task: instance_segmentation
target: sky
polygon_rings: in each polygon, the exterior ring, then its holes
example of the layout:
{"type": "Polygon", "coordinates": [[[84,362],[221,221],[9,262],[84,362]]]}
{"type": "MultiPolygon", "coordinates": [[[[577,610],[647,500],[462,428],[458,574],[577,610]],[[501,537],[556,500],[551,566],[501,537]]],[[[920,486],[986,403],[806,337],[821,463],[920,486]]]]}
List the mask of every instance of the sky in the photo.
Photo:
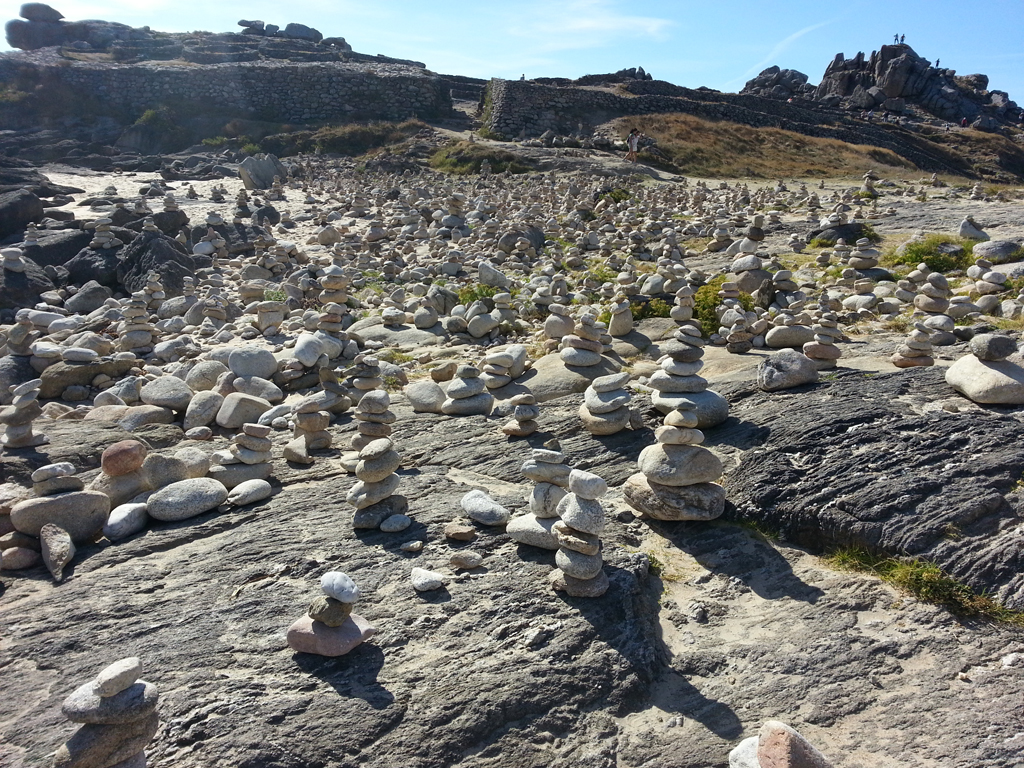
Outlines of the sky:
{"type": "MultiPolygon", "coordinates": [[[[814,0],[704,0],[627,2],[619,0],[529,0],[469,3],[446,0],[294,0],[288,3],[254,0],[247,2],[196,0],[56,0],[51,4],[70,20],[97,18],[165,31],[237,31],[239,19],[258,19],[284,27],[290,21],[317,27],[326,36],[342,36],[358,52],[418,60],[436,72],[486,78],[578,77],[640,65],[658,79],[693,88],[704,86],[733,93],[771,64],[804,72],[815,85],[837,52],[852,58],[859,50],[869,54],[901,33],[918,54],[960,74],[983,73],[990,77],[990,89],[1006,91],[1024,106],[1024,5],[1021,0],[865,0],[831,3],[814,0]]],[[[19,3],[8,3],[6,18],[16,18],[19,3]]]]}

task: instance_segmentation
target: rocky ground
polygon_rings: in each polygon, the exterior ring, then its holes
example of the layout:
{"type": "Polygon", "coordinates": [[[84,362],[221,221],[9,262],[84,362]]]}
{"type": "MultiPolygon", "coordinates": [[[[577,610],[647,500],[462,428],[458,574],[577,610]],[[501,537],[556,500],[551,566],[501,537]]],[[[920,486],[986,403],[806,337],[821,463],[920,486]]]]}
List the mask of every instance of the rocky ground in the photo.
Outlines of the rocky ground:
{"type": "MultiPolygon", "coordinates": [[[[0,767],[42,767],[72,731],[59,706],[70,692],[116,658],[137,655],[160,692],[160,728],[146,755],[156,768],[258,767],[695,768],[729,765],[728,752],[769,718],[793,724],[839,767],[1014,766],[1024,747],[1018,704],[1024,691],[1024,642],[1017,627],[960,617],[899,592],[870,576],[835,571],[818,555],[838,545],[921,556],[1010,607],[1024,610],[1020,526],[1024,454],[1017,444],[1023,409],[977,406],[946,385],[942,369],[968,352],[965,343],[936,349],[936,368],[900,371],[888,359],[904,335],[875,322],[849,325],[840,368],[813,384],[777,393],[763,393],[753,383],[767,349],[736,355],[709,345],[702,374],[730,402],[730,419],[707,432],[707,445],[724,460],[728,505],[723,520],[707,523],[640,520],[628,509],[620,489],[661,421],[642,385],[634,395],[642,423],[610,437],[594,437],[582,428],[573,381],[540,360],[521,382],[543,398],[538,432],[523,440],[499,432],[506,418],[415,413],[402,393],[392,392],[401,485],[415,523],[401,535],[354,529],[341,448],[356,430],[350,411],[330,426],[335,445],[308,468],[282,460],[287,433],[274,433],[274,496],[253,506],[215,511],[180,523],[159,523],[123,541],[84,544],[59,585],[41,568],[2,575],[0,649],[0,767]],[[481,488],[514,513],[527,507],[522,461],[554,437],[572,465],[608,480],[603,556],[612,588],[599,600],[565,597],[547,584],[555,553],[515,544],[502,529],[477,525],[476,539],[464,544],[443,535],[469,488],[481,488]],[[348,572],[363,590],[359,611],[379,632],[349,655],[332,659],[291,652],[284,630],[305,612],[323,572],[348,572]],[[441,571],[449,582],[440,591],[417,593],[408,579],[413,566],[441,571]],[[482,566],[460,572],[449,567],[451,554],[467,548],[484,554],[482,566]],[[399,548],[410,539],[425,542],[420,554],[399,548]]],[[[0,480],[27,484],[32,469],[67,460],[91,481],[105,447],[132,436],[167,456],[186,443],[178,426],[154,423],[128,434],[115,421],[46,421],[47,446],[2,456],[0,480]]],[[[927,201],[891,196],[896,212],[872,222],[891,243],[918,231],[953,231],[968,213],[1000,240],[1024,238],[1021,203],[944,198],[940,189],[927,201]]],[[[621,180],[640,170],[654,183],[682,183],[670,175],[628,166],[611,154],[526,148],[543,169],[621,180]]],[[[637,377],[649,376],[675,323],[659,317],[641,322],[610,357],[637,377]]],[[[177,202],[196,223],[212,210],[230,220],[240,180],[191,181],[203,200],[187,201],[176,183],[177,202]],[[228,187],[224,205],[205,200],[215,182],[228,187]]],[[[47,167],[49,180],[98,196],[111,183],[130,196],[151,178],[47,167]]],[[[279,207],[298,222],[277,238],[304,244],[319,228],[305,213],[304,192],[289,188],[279,207]]],[[[784,248],[790,234],[808,229],[792,219],[770,231],[765,241],[789,269],[811,261],[784,248]]],[[[409,328],[393,345],[411,356],[436,339],[409,328]]],[[[713,274],[733,257],[702,254],[686,262],[713,274]]],[[[434,357],[478,358],[480,350],[456,343],[434,357]]],[[[219,429],[204,451],[228,448],[231,434],[219,429]]],[[[857,180],[829,181],[827,191],[850,189],[857,180]]],[[[369,219],[346,222],[356,234],[368,228],[369,219]]],[[[87,214],[73,201],[62,209],[87,214]]]]}

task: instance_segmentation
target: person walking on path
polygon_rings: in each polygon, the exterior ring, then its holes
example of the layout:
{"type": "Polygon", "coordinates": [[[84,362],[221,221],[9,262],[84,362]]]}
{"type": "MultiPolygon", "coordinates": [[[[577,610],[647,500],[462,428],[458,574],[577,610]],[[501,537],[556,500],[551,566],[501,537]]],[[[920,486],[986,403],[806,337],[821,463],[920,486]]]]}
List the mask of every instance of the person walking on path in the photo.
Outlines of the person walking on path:
{"type": "Polygon", "coordinates": [[[627,136],[627,146],[628,150],[625,159],[630,162],[635,163],[637,162],[637,155],[641,134],[637,128],[633,128],[627,136]]]}

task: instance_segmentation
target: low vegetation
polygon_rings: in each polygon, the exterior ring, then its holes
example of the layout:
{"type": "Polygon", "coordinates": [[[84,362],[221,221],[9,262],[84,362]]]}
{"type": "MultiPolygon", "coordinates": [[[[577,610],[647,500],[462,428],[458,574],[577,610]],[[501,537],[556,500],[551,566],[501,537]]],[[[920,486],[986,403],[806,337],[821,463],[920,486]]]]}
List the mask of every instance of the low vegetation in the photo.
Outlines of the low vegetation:
{"type": "MultiPolygon", "coordinates": [[[[694,316],[701,324],[703,334],[706,338],[712,333],[718,332],[719,324],[716,309],[721,303],[718,293],[726,279],[726,275],[719,275],[697,290],[694,299],[694,316]]],[[[740,292],[739,301],[744,310],[753,310],[755,306],[751,295],[740,292]]]]}
{"type": "Polygon", "coordinates": [[[453,175],[466,175],[479,173],[483,160],[489,160],[492,173],[508,172],[515,174],[526,173],[534,169],[513,153],[486,145],[467,141],[459,141],[435,150],[429,157],[429,165],[436,170],[453,175]]]}
{"type": "Polygon", "coordinates": [[[264,150],[282,156],[314,152],[330,153],[353,157],[361,156],[373,150],[403,143],[428,126],[419,120],[408,120],[398,123],[384,121],[325,126],[313,131],[296,131],[271,135],[260,141],[264,150]]]}
{"type": "Polygon", "coordinates": [[[775,128],[756,128],[726,121],[710,121],[683,114],[658,114],[618,120],[616,128],[623,137],[633,125],[657,140],[657,153],[645,149],[640,155],[641,160],[668,170],[694,176],[728,178],[849,177],[873,169],[884,175],[915,167],[891,151],[869,146],[848,144],[837,140],[811,137],[775,128]]]}
{"type": "Polygon", "coordinates": [[[837,550],[825,558],[827,563],[835,569],[871,573],[884,581],[924,602],[941,605],[958,616],[984,618],[1024,627],[1024,612],[1007,608],[986,595],[979,595],[975,591],[946,574],[936,564],[920,559],[904,559],[875,555],[860,547],[850,547],[837,550]]]}
{"type": "Polygon", "coordinates": [[[938,234],[931,234],[919,241],[909,242],[903,246],[903,253],[897,253],[896,248],[883,254],[881,261],[885,266],[908,265],[914,267],[923,262],[932,270],[945,273],[955,270],[964,270],[971,266],[974,260],[972,254],[975,241],[965,239],[950,235],[938,234]],[[957,251],[957,246],[962,249],[957,251]]]}

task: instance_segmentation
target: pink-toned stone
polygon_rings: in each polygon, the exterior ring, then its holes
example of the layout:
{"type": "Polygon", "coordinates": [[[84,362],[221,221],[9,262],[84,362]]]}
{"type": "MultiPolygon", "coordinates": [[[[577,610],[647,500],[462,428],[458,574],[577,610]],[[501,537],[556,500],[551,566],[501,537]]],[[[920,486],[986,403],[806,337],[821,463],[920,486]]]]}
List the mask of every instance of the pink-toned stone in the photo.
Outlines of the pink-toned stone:
{"type": "Polygon", "coordinates": [[[330,627],[323,623],[312,619],[307,615],[297,620],[287,631],[287,643],[294,651],[330,657],[345,655],[376,633],[376,629],[361,616],[353,613],[340,627],[330,627]]]}
{"type": "Polygon", "coordinates": [[[126,475],[141,468],[148,452],[147,447],[141,442],[134,440],[125,440],[113,444],[104,450],[101,456],[101,467],[103,472],[110,476],[119,476],[126,475]]]}
{"type": "Polygon", "coordinates": [[[813,746],[796,730],[782,722],[769,720],[761,727],[758,737],[757,755],[760,768],[832,768],[830,761],[813,746]]]}

